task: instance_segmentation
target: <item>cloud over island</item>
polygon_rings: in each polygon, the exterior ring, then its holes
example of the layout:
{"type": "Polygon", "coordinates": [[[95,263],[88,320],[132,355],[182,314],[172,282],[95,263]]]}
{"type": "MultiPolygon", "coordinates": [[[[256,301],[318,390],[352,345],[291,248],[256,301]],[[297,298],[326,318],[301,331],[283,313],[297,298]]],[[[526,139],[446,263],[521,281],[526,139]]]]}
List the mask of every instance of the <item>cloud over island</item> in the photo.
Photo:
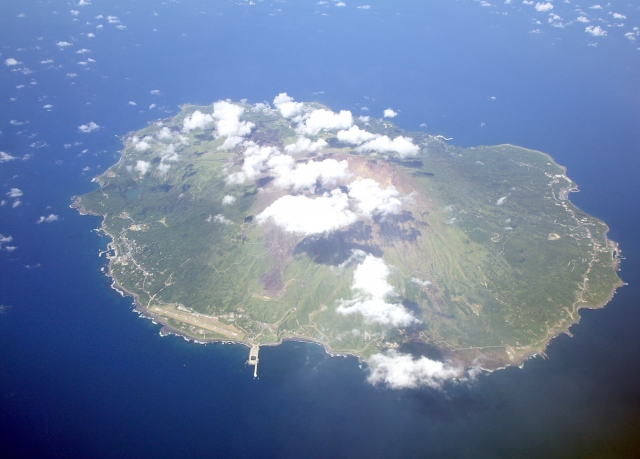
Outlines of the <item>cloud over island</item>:
{"type": "Polygon", "coordinates": [[[383,384],[392,389],[414,389],[424,385],[433,388],[439,388],[448,380],[452,380],[461,376],[463,370],[445,362],[435,361],[423,356],[416,359],[408,354],[402,354],[392,349],[383,354],[379,353],[371,356],[366,360],[369,367],[369,375],[366,380],[373,385],[383,384]]]}
{"type": "MultiPolygon", "coordinates": [[[[271,227],[297,237],[326,237],[334,232],[344,230],[359,221],[380,221],[402,213],[408,200],[393,184],[382,184],[375,178],[360,175],[358,167],[350,168],[351,158],[324,157],[327,151],[348,146],[360,156],[391,155],[401,158],[418,155],[420,148],[410,137],[398,136],[394,138],[365,130],[371,118],[356,120],[348,109],[337,112],[311,104],[296,101],[286,93],[281,93],[273,99],[273,110],[267,103],[257,104],[250,111],[270,116],[280,116],[288,122],[295,139],[276,144],[250,137],[257,121],[245,119],[246,105],[223,101],[215,102],[210,110],[198,109],[183,118],[180,133],[173,132],[165,126],[154,134],[131,140],[133,148],[142,153],[153,152],[161,158],[156,173],[163,174],[169,170],[169,162],[180,162],[180,146],[189,144],[188,134],[201,131],[220,141],[218,151],[228,151],[234,160],[220,170],[228,188],[221,202],[223,206],[234,206],[241,188],[269,178],[260,188],[267,200],[254,219],[258,225],[271,227]]],[[[345,265],[354,263],[350,294],[336,301],[333,306],[336,316],[360,318],[363,323],[386,327],[404,328],[420,323],[420,319],[403,306],[400,295],[388,280],[395,269],[382,258],[358,249],[354,251],[345,265]]],[[[397,389],[424,386],[437,387],[447,380],[459,376],[460,370],[445,363],[390,351],[385,354],[375,354],[366,360],[369,366],[368,383],[397,389]]],[[[153,163],[139,159],[128,169],[141,177],[153,172],[153,163]]],[[[225,216],[212,213],[206,220],[212,223],[232,223],[225,216]]],[[[387,112],[387,117],[395,116],[396,112],[387,112]]],[[[97,128],[87,125],[87,131],[97,128]]]]}

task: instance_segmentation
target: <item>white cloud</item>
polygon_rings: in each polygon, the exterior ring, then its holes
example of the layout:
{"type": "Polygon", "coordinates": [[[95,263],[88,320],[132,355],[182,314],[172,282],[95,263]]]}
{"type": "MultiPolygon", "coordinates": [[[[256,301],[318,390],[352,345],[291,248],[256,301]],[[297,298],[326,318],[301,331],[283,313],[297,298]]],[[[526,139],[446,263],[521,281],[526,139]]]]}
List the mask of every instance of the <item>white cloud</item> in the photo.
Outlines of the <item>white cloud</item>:
{"type": "Polygon", "coordinates": [[[70,46],[73,46],[72,43],[71,43],[64,41],[60,41],[56,43],[57,46],[62,48],[70,46]]]}
{"type": "Polygon", "coordinates": [[[335,113],[330,110],[322,109],[317,109],[312,111],[306,120],[298,126],[298,133],[305,134],[314,135],[323,130],[349,129],[353,124],[353,118],[350,111],[343,110],[338,113],[335,113]]]}
{"type": "Polygon", "coordinates": [[[250,122],[240,120],[240,117],[244,111],[243,107],[224,101],[220,101],[213,104],[213,118],[217,120],[217,126],[218,136],[223,137],[230,137],[232,136],[243,137],[249,134],[255,125],[250,122]]]}
{"type": "Polygon", "coordinates": [[[303,152],[315,152],[327,147],[328,146],[327,142],[323,139],[318,139],[317,141],[313,142],[309,139],[305,137],[299,137],[297,141],[293,144],[288,145],[284,148],[286,152],[293,154],[303,152]]]}
{"type": "Polygon", "coordinates": [[[0,151],[0,163],[2,163],[17,159],[17,157],[11,155],[4,152],[0,151]]]}
{"type": "Polygon", "coordinates": [[[40,61],[41,64],[47,64],[55,62],[51,59],[48,59],[40,61]]]}
{"type": "Polygon", "coordinates": [[[40,216],[39,220],[35,222],[38,224],[45,223],[50,223],[59,220],[59,216],[54,214],[50,214],[50,215],[46,217],[44,216],[40,216]]]}
{"type": "Polygon", "coordinates": [[[603,37],[607,35],[607,31],[606,31],[599,26],[590,26],[586,27],[585,32],[595,37],[603,37]]]}
{"type": "Polygon", "coordinates": [[[383,114],[385,118],[392,118],[397,116],[398,114],[399,113],[390,108],[388,108],[384,110],[383,114]]]}
{"type": "Polygon", "coordinates": [[[548,2],[544,3],[536,3],[535,7],[536,11],[541,12],[547,12],[553,9],[554,7],[552,3],[548,2]]]}
{"type": "Polygon", "coordinates": [[[79,6],[84,6],[92,4],[88,1],[84,0],[79,0],[78,5],[79,6]]]}
{"type": "Polygon", "coordinates": [[[342,130],[337,133],[337,139],[342,142],[351,144],[358,145],[364,142],[374,139],[378,137],[378,135],[369,132],[361,129],[355,125],[347,130],[342,130]]]}
{"type": "Polygon", "coordinates": [[[145,151],[151,148],[151,145],[147,142],[143,140],[144,141],[142,141],[135,143],[135,149],[138,151],[145,151]]]}
{"type": "Polygon", "coordinates": [[[267,104],[261,102],[254,104],[254,105],[251,110],[255,112],[262,111],[268,111],[268,107],[267,104]]]}
{"type": "Polygon", "coordinates": [[[214,120],[211,114],[204,114],[198,110],[197,110],[190,115],[184,118],[183,123],[183,131],[187,132],[198,129],[203,129],[214,123],[214,120]]]}
{"type": "Polygon", "coordinates": [[[213,221],[224,224],[231,224],[232,222],[221,214],[218,214],[214,216],[209,216],[206,220],[209,222],[213,221]]]}
{"type": "Polygon", "coordinates": [[[432,282],[430,281],[421,280],[421,279],[414,277],[412,277],[411,280],[414,283],[424,288],[427,288],[432,285],[432,282]]]}
{"type": "Polygon", "coordinates": [[[171,166],[172,165],[161,162],[157,167],[158,171],[162,174],[165,174],[170,168],[171,166]]]}
{"type": "Polygon", "coordinates": [[[419,146],[415,145],[412,138],[401,136],[397,137],[392,140],[386,135],[377,137],[356,148],[356,151],[372,151],[382,153],[391,153],[389,152],[397,153],[402,158],[409,156],[415,156],[420,150],[419,146]]]}
{"type": "Polygon", "coordinates": [[[70,10],[70,14],[74,16],[78,16],[80,12],[77,10],[70,10]]]}
{"type": "Polygon", "coordinates": [[[596,9],[601,10],[602,8],[602,6],[598,4],[594,5],[588,8],[591,9],[596,9]]]}
{"type": "Polygon", "coordinates": [[[107,19],[108,23],[120,23],[120,21],[118,17],[116,16],[107,16],[107,19]]]}
{"type": "Polygon", "coordinates": [[[0,235],[0,247],[4,244],[12,241],[13,239],[13,237],[9,235],[10,236],[5,236],[1,234],[0,235]]]}
{"type": "Polygon", "coordinates": [[[349,197],[356,201],[356,207],[359,214],[368,217],[376,215],[382,215],[397,214],[400,212],[402,204],[399,198],[400,194],[394,186],[390,185],[383,189],[377,182],[371,179],[360,179],[349,184],[349,197]]]}
{"type": "Polygon", "coordinates": [[[225,139],[223,143],[223,144],[218,147],[218,150],[229,150],[234,148],[241,144],[244,140],[244,138],[243,137],[235,136],[231,136],[226,138],[225,139]]]}
{"type": "Polygon", "coordinates": [[[351,300],[341,300],[336,310],[339,314],[348,315],[358,313],[362,315],[366,322],[383,324],[398,327],[406,326],[419,321],[400,304],[386,302],[391,298],[397,296],[393,287],[387,281],[390,271],[383,260],[372,255],[367,255],[362,263],[358,265],[354,271],[354,281],[352,287],[357,296],[351,300]]]}
{"type": "Polygon", "coordinates": [[[22,64],[22,62],[20,62],[13,58],[7,58],[4,62],[6,66],[13,66],[22,64]]]}
{"type": "Polygon", "coordinates": [[[12,204],[12,208],[15,208],[21,205],[22,204],[21,200],[17,199],[19,200],[17,200],[12,204]]]}
{"type": "Polygon", "coordinates": [[[150,162],[139,160],[138,160],[134,169],[140,172],[140,175],[145,175],[148,171],[150,167],[150,162]]]}
{"type": "Polygon", "coordinates": [[[336,3],[335,6],[338,7],[346,7],[346,3],[339,1],[341,2],[336,3]]]}
{"type": "MultiPolygon", "coordinates": [[[[33,71],[26,67],[24,67],[20,68],[12,69],[13,72],[19,72],[25,75],[29,75],[29,74],[33,73],[33,71]]],[[[30,84],[34,85],[37,84],[34,80],[30,84]]]]}
{"type": "Polygon", "coordinates": [[[461,370],[450,365],[450,364],[432,360],[424,356],[417,359],[408,354],[402,354],[390,349],[386,354],[374,354],[365,360],[369,366],[369,374],[367,381],[373,385],[384,384],[393,389],[405,389],[426,386],[438,388],[446,381],[457,377],[461,374],[461,370]]]}
{"type": "Polygon", "coordinates": [[[222,203],[224,205],[231,205],[235,203],[236,202],[236,198],[233,196],[229,195],[225,195],[223,198],[222,203]]]}
{"type": "MultiPolygon", "coordinates": [[[[161,158],[161,162],[176,162],[180,160],[180,156],[175,150],[175,144],[170,144],[160,151],[161,158]]],[[[146,136],[143,140],[144,141],[150,140],[151,138],[150,136],[146,136]]]]}
{"type": "Polygon", "coordinates": [[[277,176],[281,176],[289,173],[294,167],[295,161],[293,157],[289,155],[279,154],[271,156],[267,163],[271,173],[277,176]]]}
{"type": "Polygon", "coordinates": [[[387,281],[389,274],[389,269],[383,260],[372,255],[367,255],[363,261],[357,267],[354,272],[354,278],[353,289],[359,291],[377,298],[384,298],[396,296],[394,289],[387,281]]]}
{"type": "Polygon", "coordinates": [[[283,117],[287,118],[291,118],[300,114],[304,108],[304,104],[299,102],[294,102],[293,98],[287,95],[287,93],[281,93],[274,98],[273,102],[275,106],[280,112],[283,117]]]}
{"type": "Polygon", "coordinates": [[[277,200],[256,217],[257,223],[262,224],[270,220],[285,231],[302,235],[320,234],[334,231],[350,225],[359,219],[354,213],[349,210],[348,195],[337,189],[315,199],[300,195],[295,196],[287,195],[282,197],[277,200]]]}
{"type": "Polygon", "coordinates": [[[270,157],[279,153],[277,148],[269,146],[261,147],[254,143],[249,141],[244,143],[248,146],[244,152],[245,157],[241,171],[230,174],[227,178],[227,182],[231,184],[238,183],[244,183],[246,179],[251,179],[261,174],[265,166],[265,162],[270,157]]]}
{"type": "Polygon", "coordinates": [[[636,41],[636,37],[634,33],[632,32],[627,32],[629,33],[625,33],[624,36],[631,41],[636,41]]]}
{"type": "Polygon", "coordinates": [[[76,50],[76,54],[83,54],[92,52],[88,49],[84,48],[82,49],[81,49],[77,51],[76,50]]]}
{"type": "Polygon", "coordinates": [[[498,206],[500,206],[504,204],[507,199],[508,196],[503,196],[497,200],[495,204],[498,206]]]}
{"type": "Polygon", "coordinates": [[[161,94],[160,90],[156,89],[152,90],[150,92],[151,95],[161,95],[161,94]]]}
{"type": "Polygon", "coordinates": [[[591,21],[586,17],[581,15],[576,20],[579,22],[584,23],[588,23],[591,21]]]}
{"type": "Polygon", "coordinates": [[[562,19],[563,18],[554,13],[550,13],[550,17],[548,21],[548,23],[552,23],[555,21],[561,21],[562,19]]]}
{"type": "Polygon", "coordinates": [[[9,192],[5,193],[11,198],[16,198],[22,196],[23,196],[23,192],[20,189],[16,188],[11,188],[9,192]]]}
{"type": "Polygon", "coordinates": [[[531,0],[523,0],[523,2],[522,3],[526,5],[533,5],[534,2],[531,0]]]}
{"type": "Polygon", "coordinates": [[[364,5],[356,7],[359,9],[363,9],[367,10],[370,9],[370,5],[364,5]]]}
{"type": "Polygon", "coordinates": [[[93,33],[89,33],[88,32],[87,37],[92,38],[94,38],[96,35],[93,33]]]}
{"type": "Polygon", "coordinates": [[[613,13],[613,18],[616,19],[627,19],[627,17],[625,15],[617,13],[613,13]]]}
{"type": "Polygon", "coordinates": [[[293,158],[285,155],[278,155],[272,157],[267,164],[272,168],[273,174],[277,176],[274,185],[283,188],[292,188],[295,190],[310,189],[315,190],[316,183],[319,181],[323,186],[334,186],[338,180],[349,176],[347,160],[344,160],[339,162],[333,159],[329,159],[318,162],[310,161],[304,164],[299,164],[293,169],[293,158]]]}
{"type": "Polygon", "coordinates": [[[160,140],[168,140],[172,138],[171,130],[167,127],[163,127],[161,130],[156,133],[156,137],[160,140]]]}
{"type": "Polygon", "coordinates": [[[100,129],[99,125],[92,121],[87,124],[80,125],[78,128],[79,131],[83,133],[90,133],[100,129]]]}

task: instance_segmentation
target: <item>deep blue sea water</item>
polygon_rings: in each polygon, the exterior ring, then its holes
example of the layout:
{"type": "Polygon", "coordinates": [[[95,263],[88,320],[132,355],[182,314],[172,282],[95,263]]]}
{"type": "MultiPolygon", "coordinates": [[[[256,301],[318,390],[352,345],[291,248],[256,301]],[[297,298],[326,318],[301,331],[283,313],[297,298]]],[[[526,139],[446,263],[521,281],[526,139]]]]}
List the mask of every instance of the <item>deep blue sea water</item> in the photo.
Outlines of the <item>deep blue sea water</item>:
{"type": "Polygon", "coordinates": [[[538,457],[640,457],[640,237],[640,103],[639,45],[622,35],[640,24],[640,10],[628,2],[616,1],[601,10],[582,9],[608,32],[606,37],[590,37],[582,23],[565,24],[578,15],[575,4],[554,3],[554,12],[563,17],[565,28],[551,27],[547,14],[521,4],[483,6],[476,1],[347,1],[345,7],[308,1],[264,1],[251,6],[241,2],[93,0],[89,6],[76,6],[78,1],[29,1],[0,3],[0,151],[30,159],[0,162],[0,234],[13,236],[14,251],[0,250],[0,255],[0,369],[0,452],[3,457],[288,457],[434,457],[487,458],[538,457]],[[621,278],[628,283],[605,309],[581,312],[582,322],[552,342],[545,358],[533,358],[523,366],[480,376],[476,382],[433,389],[395,391],[366,384],[366,371],[355,358],[330,357],[318,346],[291,342],[261,349],[259,379],[245,364],[247,348],[229,345],[196,345],[174,336],[160,337],[158,326],[133,314],[131,299],[119,297],[101,271],[107,260],[97,257],[108,241],[93,231],[101,222],[69,208],[71,197],[94,189],[91,178],[117,160],[121,135],[176,112],[180,103],[208,103],[221,99],[269,100],[284,90],[298,100],[320,100],[331,107],[379,117],[387,106],[401,112],[394,121],[403,128],[447,135],[458,145],[509,143],[549,152],[582,188],[571,200],[611,226],[610,236],[623,250],[621,278]],[[90,134],[78,133],[78,126],[94,121],[103,128],[90,134]],[[5,195],[12,187],[22,189],[21,206],[5,195]],[[59,215],[58,222],[35,224],[39,216],[59,215]],[[617,27],[610,12],[625,14],[624,27],[617,27]],[[23,64],[3,65],[9,57],[23,64]],[[117,16],[120,22],[107,23],[107,16],[117,16]]]}

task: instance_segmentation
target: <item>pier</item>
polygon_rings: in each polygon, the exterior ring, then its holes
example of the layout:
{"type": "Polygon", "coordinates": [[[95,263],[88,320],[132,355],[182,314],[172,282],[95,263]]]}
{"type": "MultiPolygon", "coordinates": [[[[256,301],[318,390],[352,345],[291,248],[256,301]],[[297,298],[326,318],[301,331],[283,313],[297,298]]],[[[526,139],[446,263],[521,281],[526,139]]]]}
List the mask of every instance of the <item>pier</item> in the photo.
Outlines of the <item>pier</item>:
{"type": "Polygon", "coordinates": [[[257,376],[257,371],[259,359],[258,358],[259,349],[259,345],[252,345],[247,363],[254,366],[254,378],[258,377],[257,376]]]}

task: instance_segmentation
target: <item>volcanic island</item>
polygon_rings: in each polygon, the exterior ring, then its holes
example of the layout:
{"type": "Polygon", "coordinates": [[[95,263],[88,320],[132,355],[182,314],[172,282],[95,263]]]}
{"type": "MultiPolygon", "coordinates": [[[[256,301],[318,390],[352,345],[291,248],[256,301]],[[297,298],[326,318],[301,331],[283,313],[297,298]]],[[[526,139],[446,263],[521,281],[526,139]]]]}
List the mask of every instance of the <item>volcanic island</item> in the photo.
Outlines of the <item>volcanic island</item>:
{"type": "Polygon", "coordinates": [[[94,179],[100,187],[73,202],[82,213],[103,216],[102,230],[110,237],[108,272],[116,289],[134,297],[137,312],[164,325],[161,333],[173,333],[201,342],[234,342],[249,345],[256,364],[258,346],[278,344],[286,339],[320,343],[332,354],[352,354],[364,360],[424,353],[451,369],[479,368],[490,370],[523,363],[525,359],[544,352],[549,341],[579,321],[579,308],[602,308],[622,283],[617,274],[620,253],[617,244],[607,239],[607,225],[577,208],[568,198],[578,187],[548,154],[510,145],[459,148],[427,133],[405,131],[389,120],[336,112],[317,102],[297,102],[283,92],[271,104],[223,101],[206,106],[185,105],[174,118],[152,122],[146,128],[126,135],[119,162],[94,179]]]}

